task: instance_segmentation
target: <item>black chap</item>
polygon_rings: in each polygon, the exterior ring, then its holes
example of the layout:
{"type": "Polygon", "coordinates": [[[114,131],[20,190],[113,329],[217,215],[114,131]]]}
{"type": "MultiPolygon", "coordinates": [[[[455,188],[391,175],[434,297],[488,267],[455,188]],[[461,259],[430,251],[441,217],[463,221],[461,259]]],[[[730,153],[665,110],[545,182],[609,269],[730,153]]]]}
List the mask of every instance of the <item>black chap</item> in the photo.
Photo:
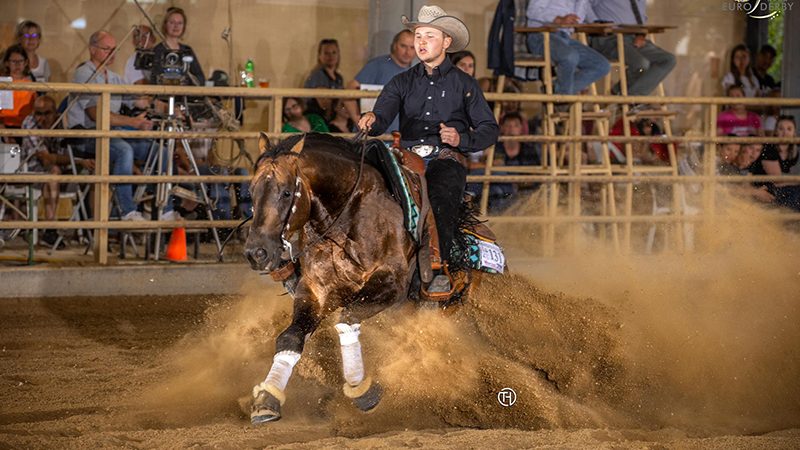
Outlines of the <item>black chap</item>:
{"type": "Polygon", "coordinates": [[[460,214],[460,205],[462,201],[466,182],[467,171],[460,163],[452,159],[434,159],[428,165],[425,173],[428,189],[428,195],[435,218],[440,241],[440,247],[442,258],[448,260],[455,236],[460,214]]]}

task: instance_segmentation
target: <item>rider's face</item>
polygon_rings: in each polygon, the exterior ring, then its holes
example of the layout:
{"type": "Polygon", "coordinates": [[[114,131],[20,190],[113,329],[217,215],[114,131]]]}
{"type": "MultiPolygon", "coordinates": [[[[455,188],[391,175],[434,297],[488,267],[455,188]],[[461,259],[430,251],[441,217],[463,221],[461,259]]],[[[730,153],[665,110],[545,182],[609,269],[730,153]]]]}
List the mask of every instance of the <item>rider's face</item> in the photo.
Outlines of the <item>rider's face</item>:
{"type": "Polygon", "coordinates": [[[444,59],[446,49],[450,46],[452,39],[441,31],[435,28],[429,27],[418,27],[415,31],[414,45],[418,59],[425,63],[437,63],[444,59]]]}

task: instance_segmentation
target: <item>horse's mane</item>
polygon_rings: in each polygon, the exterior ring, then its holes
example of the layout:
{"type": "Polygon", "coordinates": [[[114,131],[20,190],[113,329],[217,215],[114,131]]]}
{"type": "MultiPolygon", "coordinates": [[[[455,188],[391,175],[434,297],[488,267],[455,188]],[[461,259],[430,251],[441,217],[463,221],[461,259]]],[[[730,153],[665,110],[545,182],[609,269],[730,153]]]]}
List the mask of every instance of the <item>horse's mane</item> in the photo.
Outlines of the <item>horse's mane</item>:
{"type": "Polygon", "coordinates": [[[357,163],[359,156],[359,152],[354,143],[343,138],[323,133],[313,133],[298,134],[285,139],[269,150],[261,154],[255,164],[257,168],[265,159],[273,159],[279,156],[287,154],[291,154],[291,150],[297,142],[304,138],[305,140],[303,151],[319,151],[329,153],[333,155],[346,158],[357,163]]]}

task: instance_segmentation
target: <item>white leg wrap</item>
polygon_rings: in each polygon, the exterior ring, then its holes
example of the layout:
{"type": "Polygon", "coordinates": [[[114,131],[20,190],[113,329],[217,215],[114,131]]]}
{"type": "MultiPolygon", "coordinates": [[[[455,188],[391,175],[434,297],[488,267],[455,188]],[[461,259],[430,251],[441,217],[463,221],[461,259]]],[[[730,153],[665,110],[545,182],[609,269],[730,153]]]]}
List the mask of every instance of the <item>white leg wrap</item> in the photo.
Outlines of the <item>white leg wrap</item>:
{"type": "Polygon", "coordinates": [[[284,391],[291,375],[294,367],[302,356],[298,353],[291,351],[284,351],[275,354],[272,366],[263,384],[271,385],[279,389],[280,391],[284,391]]]}
{"type": "Polygon", "coordinates": [[[342,323],[338,323],[335,327],[339,335],[341,350],[344,376],[347,383],[352,386],[357,386],[364,380],[364,371],[361,348],[358,338],[360,333],[360,324],[349,325],[342,323]]]}

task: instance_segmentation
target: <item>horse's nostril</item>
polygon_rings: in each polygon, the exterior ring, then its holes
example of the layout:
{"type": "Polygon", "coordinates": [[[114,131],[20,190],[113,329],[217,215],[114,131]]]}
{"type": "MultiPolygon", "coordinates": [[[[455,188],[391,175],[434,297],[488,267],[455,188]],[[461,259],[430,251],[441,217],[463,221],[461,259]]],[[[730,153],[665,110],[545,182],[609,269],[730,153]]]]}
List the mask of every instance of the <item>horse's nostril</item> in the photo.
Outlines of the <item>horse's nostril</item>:
{"type": "Polygon", "coordinates": [[[257,250],[256,248],[255,255],[256,259],[261,260],[262,260],[266,259],[267,255],[267,253],[264,248],[258,248],[257,250]]]}

